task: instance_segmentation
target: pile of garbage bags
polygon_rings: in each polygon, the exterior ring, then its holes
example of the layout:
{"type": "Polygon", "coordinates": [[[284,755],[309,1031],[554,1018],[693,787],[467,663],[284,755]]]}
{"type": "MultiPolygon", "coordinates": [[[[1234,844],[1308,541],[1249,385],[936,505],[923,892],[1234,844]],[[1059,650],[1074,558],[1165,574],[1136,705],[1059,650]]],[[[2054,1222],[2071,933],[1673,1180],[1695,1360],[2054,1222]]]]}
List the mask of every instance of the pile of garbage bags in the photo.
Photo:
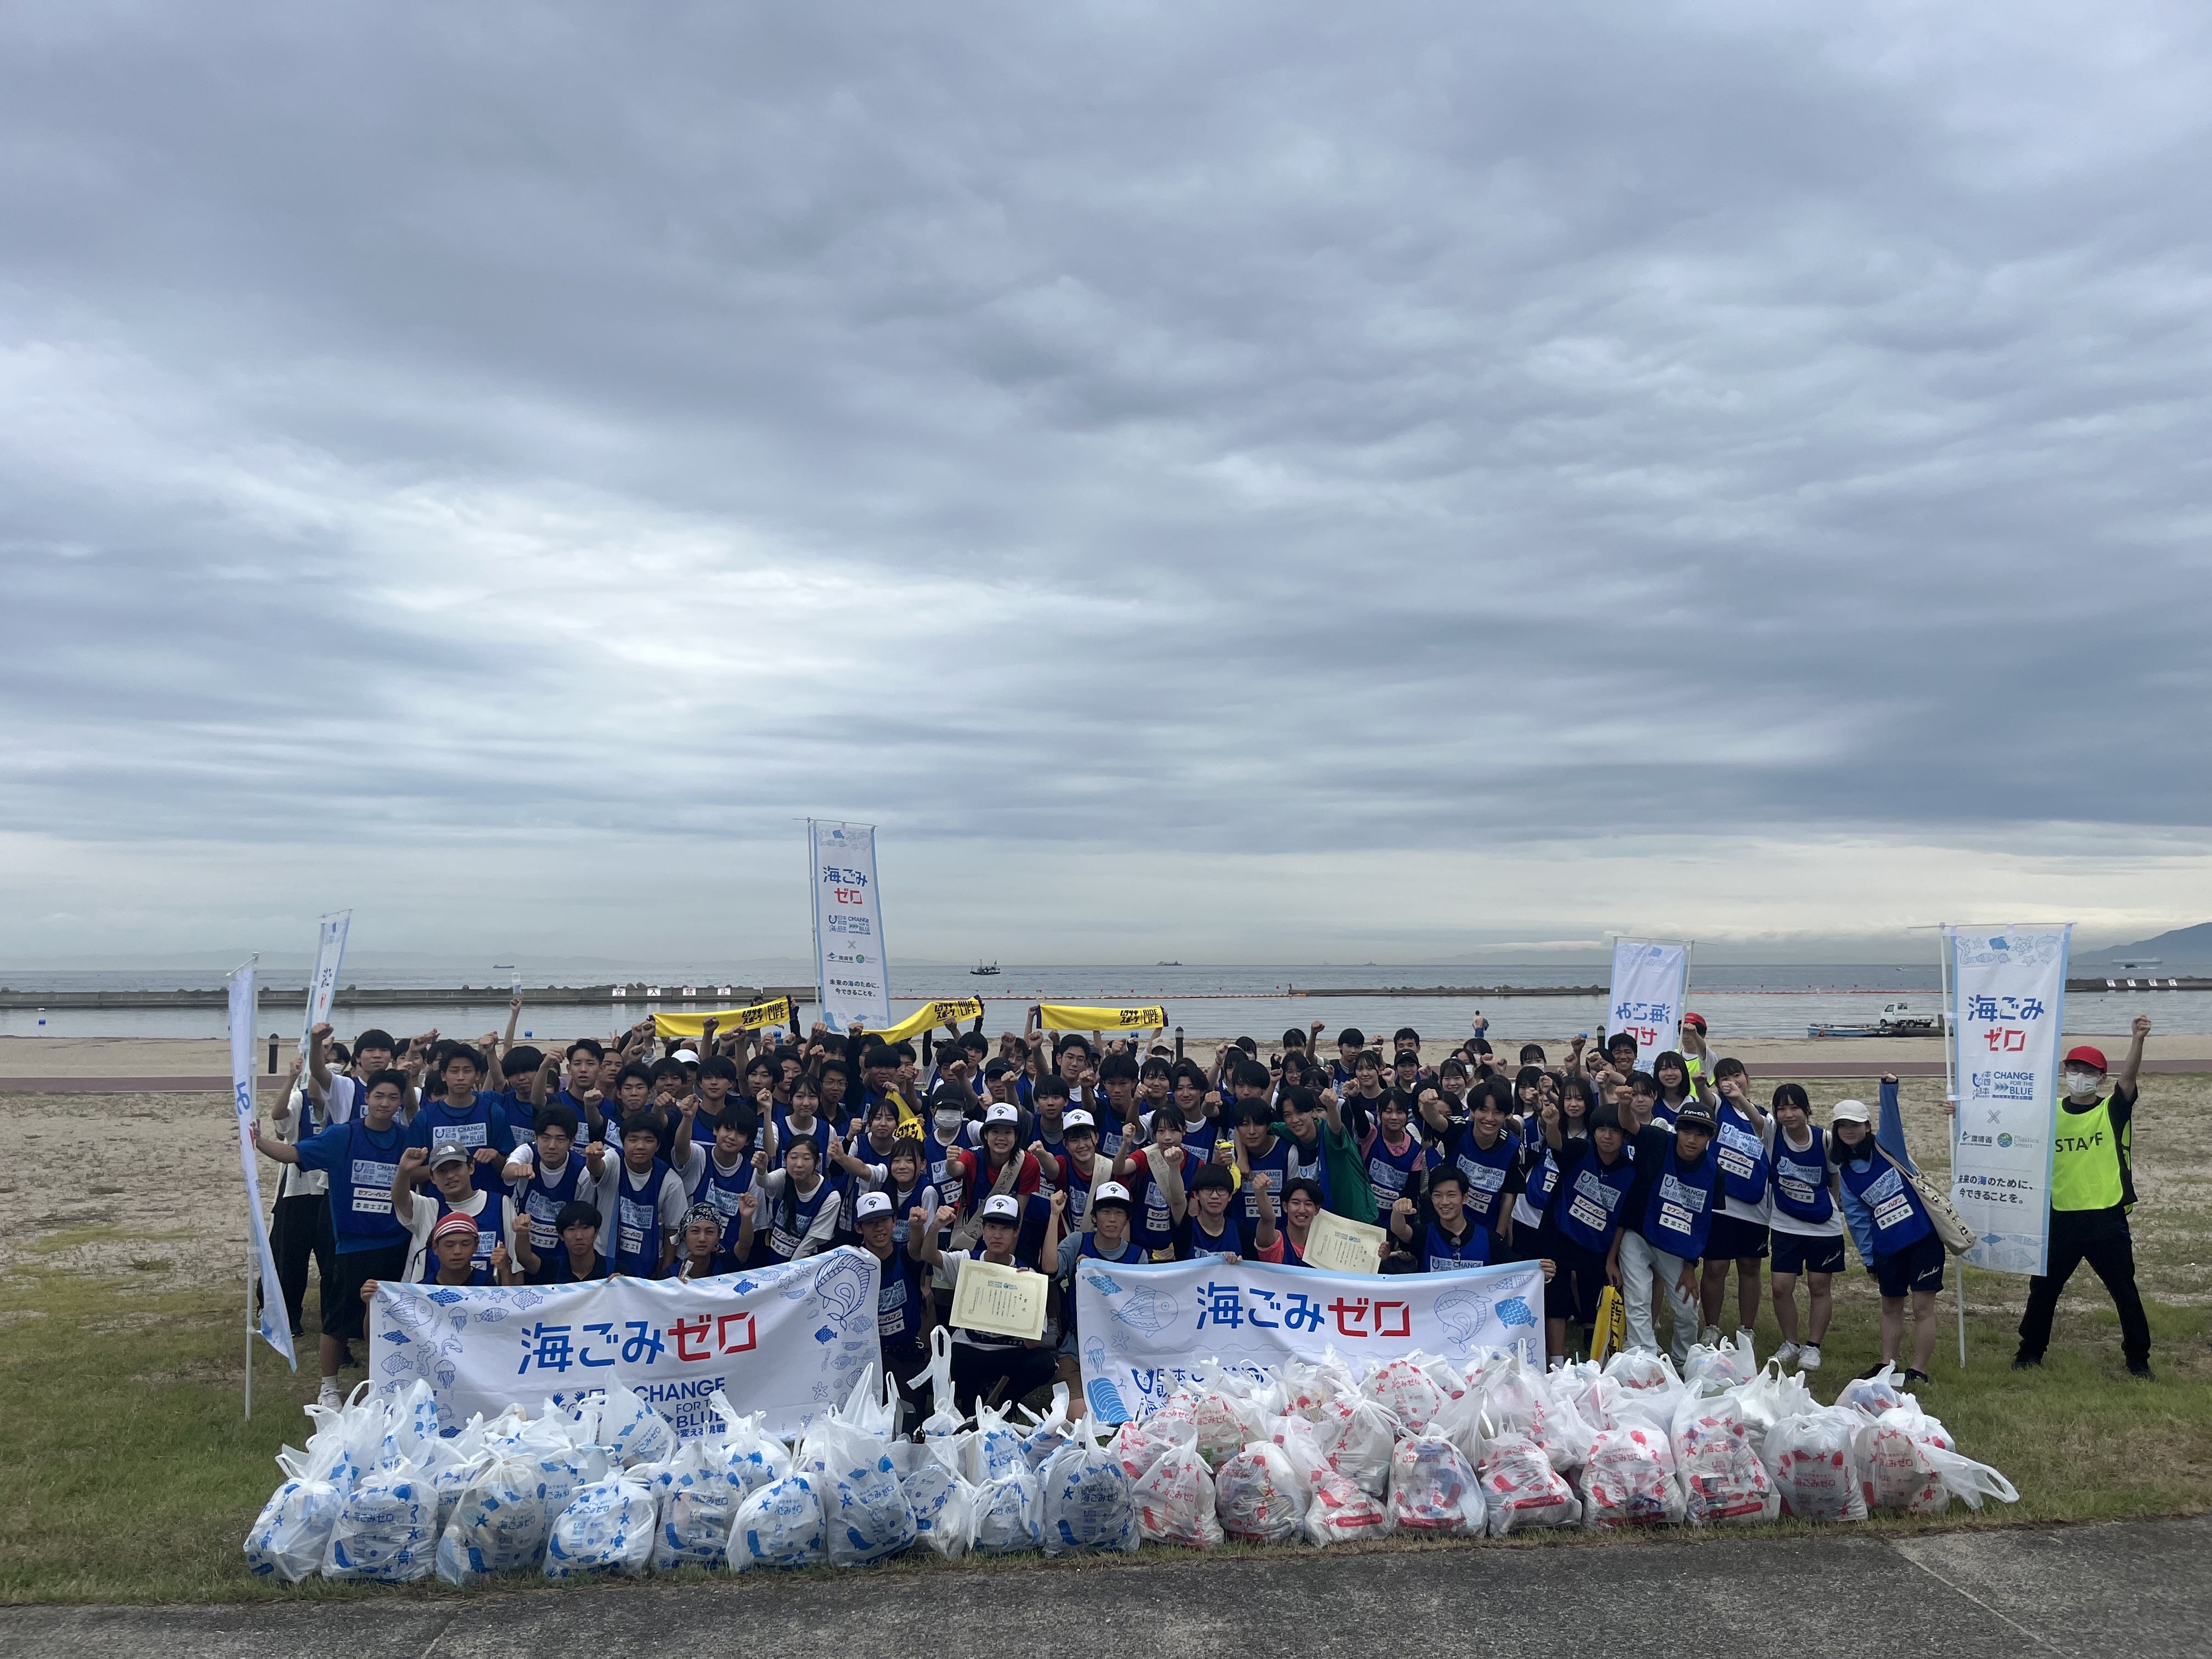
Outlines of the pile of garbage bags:
{"type": "Polygon", "coordinates": [[[1966,1457],[1887,1368],[1820,1407],[1800,1377],[1757,1365],[1748,1345],[1694,1348],[1680,1374],[1666,1357],[1635,1352],[1541,1373],[1511,1352],[1487,1350],[1464,1362],[1413,1353],[1359,1375],[1334,1353],[1259,1373],[1210,1364],[1138,1419],[1113,1426],[1069,1419],[1064,1386],[1043,1418],[983,1404],[969,1417],[953,1410],[949,1353],[941,1343],[927,1379],[935,1406],[915,1439],[893,1439],[898,1395],[869,1367],[847,1398],[787,1445],[716,1393],[712,1429],[688,1442],[637,1395],[619,1385],[570,1409],[546,1401],[534,1416],[519,1406],[443,1436],[427,1384],[386,1399],[359,1390],[339,1411],[308,1407],[315,1432],[276,1459],[285,1477],[247,1535],[251,1570],[295,1583],[313,1575],[404,1583],[435,1575],[457,1585],[521,1572],[556,1578],[702,1567],[744,1571],[865,1565],[915,1550],[945,1556],[1129,1553],[1147,1542],[1206,1550],[1230,1539],[1324,1546],[1392,1534],[1495,1538],[1531,1528],[1748,1524],[1778,1517],[1842,1522],[2018,1498],[2002,1474],[1966,1457]]]}

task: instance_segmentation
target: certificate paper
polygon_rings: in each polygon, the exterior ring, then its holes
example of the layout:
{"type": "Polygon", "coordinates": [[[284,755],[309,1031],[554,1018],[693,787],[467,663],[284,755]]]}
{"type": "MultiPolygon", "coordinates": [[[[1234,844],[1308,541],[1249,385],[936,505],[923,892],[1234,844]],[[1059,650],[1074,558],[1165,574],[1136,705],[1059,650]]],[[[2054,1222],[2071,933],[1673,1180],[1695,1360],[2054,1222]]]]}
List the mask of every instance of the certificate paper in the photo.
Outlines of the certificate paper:
{"type": "Polygon", "coordinates": [[[1046,1320],[1048,1279],[1041,1273],[991,1264],[981,1258],[962,1258],[949,1322],[954,1326],[990,1334],[1032,1340],[1041,1338],[1046,1320]]]}
{"type": "Polygon", "coordinates": [[[1324,1210],[1316,1214],[1311,1224],[1304,1254],[1307,1262],[1316,1267],[1336,1273],[1374,1274],[1379,1271],[1386,1236],[1383,1228],[1360,1224],[1324,1210]]]}

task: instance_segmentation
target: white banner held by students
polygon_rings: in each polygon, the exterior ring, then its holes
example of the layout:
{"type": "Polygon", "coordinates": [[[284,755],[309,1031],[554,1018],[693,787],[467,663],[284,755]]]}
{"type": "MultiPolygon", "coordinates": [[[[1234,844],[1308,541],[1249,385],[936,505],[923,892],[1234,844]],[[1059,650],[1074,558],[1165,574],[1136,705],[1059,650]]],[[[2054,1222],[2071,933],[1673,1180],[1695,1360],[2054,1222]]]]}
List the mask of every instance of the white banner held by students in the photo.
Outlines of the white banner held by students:
{"type": "Polygon", "coordinates": [[[1978,1239],[1965,1261],[1994,1271],[2034,1275],[2045,1271],[2048,1248],[2050,1185],[2059,1079],[2065,982],[2071,924],[2056,928],[1944,927],[1953,981],[1950,1019],[1958,1095],[1953,1164],[1953,1200],[1978,1239]]]}
{"type": "Polygon", "coordinates": [[[350,909],[321,916],[314,971],[308,982],[307,1005],[301,1032],[301,1053],[307,1054],[309,1035],[316,1024],[329,1020],[349,929],[350,909]]]}
{"type": "Polygon", "coordinates": [[[814,927],[823,1019],[833,1033],[844,1034],[857,1022],[871,1029],[888,1028],[892,1023],[877,876],[873,826],[809,819],[808,826],[814,927]]]}
{"type": "Polygon", "coordinates": [[[619,1382],[635,1390],[688,1438],[711,1426],[710,1398],[720,1388],[738,1412],[765,1411],[769,1432],[788,1437],[849,1393],[861,1367],[878,1361],[878,1261],[867,1252],[847,1246],[792,1262],[698,1281],[652,1280],[626,1277],[565,1285],[460,1288],[380,1283],[369,1312],[372,1381],[381,1393],[406,1388],[419,1377],[432,1384],[443,1427],[458,1428],[477,1412],[489,1419],[512,1402],[570,1404],[619,1382]]]}
{"type": "Polygon", "coordinates": [[[1687,946],[1621,939],[1614,942],[1607,1028],[1608,1036],[1626,1031],[1638,1041],[1637,1068],[1648,1071],[1658,1053],[1678,1048],[1686,993],[1688,957],[1687,946]]]}
{"type": "Polygon", "coordinates": [[[1293,1357],[1316,1362],[1331,1347],[1359,1373],[1416,1349],[1462,1362],[1486,1347],[1516,1348],[1529,1365],[1542,1365],[1543,1280],[1539,1262],[1510,1263],[1448,1273],[1349,1275],[1254,1262],[1228,1263],[1218,1258],[1179,1264],[1134,1265],[1084,1260],[1074,1273],[1083,1383],[1091,1411],[1105,1422],[1121,1422],[1163,1402],[1207,1358],[1231,1366],[1271,1366],[1293,1357]]]}
{"type": "MultiPolygon", "coordinates": [[[[258,1265],[260,1295],[258,1333],[296,1370],[296,1360],[288,1317],[266,1227],[256,1152],[252,1139],[257,1112],[253,1063],[255,1007],[255,968],[250,963],[234,973],[228,980],[228,1014],[234,1109],[251,1233],[251,1249],[258,1265]]],[[[249,1338],[248,1396],[250,1411],[250,1341],[249,1338]]]]}

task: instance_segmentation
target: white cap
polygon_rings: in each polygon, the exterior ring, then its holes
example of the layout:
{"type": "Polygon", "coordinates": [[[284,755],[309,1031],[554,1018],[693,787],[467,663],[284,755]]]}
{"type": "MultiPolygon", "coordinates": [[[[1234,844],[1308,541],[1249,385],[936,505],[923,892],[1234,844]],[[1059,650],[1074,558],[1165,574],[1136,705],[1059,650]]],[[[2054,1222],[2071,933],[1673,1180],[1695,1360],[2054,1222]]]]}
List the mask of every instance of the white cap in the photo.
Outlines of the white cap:
{"type": "Polygon", "coordinates": [[[889,1216],[892,1212],[891,1200],[886,1194],[878,1191],[866,1194],[860,1197],[856,1206],[856,1216],[859,1220],[864,1221],[877,1216],[889,1216]]]}
{"type": "Polygon", "coordinates": [[[1101,1184],[1091,1200],[1093,1206],[1110,1201],[1117,1201],[1126,1205],[1132,1204],[1131,1195],[1127,1187],[1121,1182],[1109,1181],[1101,1184]]]}
{"type": "Polygon", "coordinates": [[[679,1063],[696,1064],[699,1060],[699,1057],[696,1051],[688,1048],[677,1050],[671,1057],[679,1063]]]}
{"type": "Polygon", "coordinates": [[[1065,1112],[1062,1121],[1062,1133],[1079,1127],[1096,1129],[1095,1119],[1090,1112],[1082,1109],[1074,1109],[1065,1112]]]}
{"type": "Polygon", "coordinates": [[[1019,1115],[1017,1108],[1011,1103],[997,1103],[988,1108],[983,1121],[987,1127],[1002,1123],[1018,1126],[1019,1115]]]}
{"type": "Polygon", "coordinates": [[[1831,1114],[1831,1123],[1852,1122],[1866,1124],[1870,1121],[1869,1109],[1864,1103],[1855,1099],[1846,1099],[1837,1103],[1831,1114]]]}
{"type": "Polygon", "coordinates": [[[981,1212],[982,1218],[987,1220],[1000,1220],[1018,1223],[1022,1208],[1018,1200],[1012,1194],[1000,1194],[989,1196],[985,1200],[981,1212]]]}

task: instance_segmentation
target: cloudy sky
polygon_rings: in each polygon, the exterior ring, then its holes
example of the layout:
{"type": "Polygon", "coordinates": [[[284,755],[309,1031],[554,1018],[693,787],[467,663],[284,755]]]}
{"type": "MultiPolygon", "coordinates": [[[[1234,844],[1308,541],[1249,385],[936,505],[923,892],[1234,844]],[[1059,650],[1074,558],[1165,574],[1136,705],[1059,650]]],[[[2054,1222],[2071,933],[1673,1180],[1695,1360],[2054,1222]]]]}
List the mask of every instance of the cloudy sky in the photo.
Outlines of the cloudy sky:
{"type": "Polygon", "coordinates": [[[0,664],[0,957],[299,947],[319,909],[350,903],[363,949],[754,957],[805,951],[805,814],[878,823],[891,955],[1031,961],[1415,959],[1652,931],[1769,951],[1894,949],[1899,929],[1939,920],[2075,919],[2107,941],[2212,915],[2204,713],[2212,688],[2212,14],[2188,3],[1082,6],[152,5],[19,6],[0,66],[0,551],[9,628],[0,664]]]}

